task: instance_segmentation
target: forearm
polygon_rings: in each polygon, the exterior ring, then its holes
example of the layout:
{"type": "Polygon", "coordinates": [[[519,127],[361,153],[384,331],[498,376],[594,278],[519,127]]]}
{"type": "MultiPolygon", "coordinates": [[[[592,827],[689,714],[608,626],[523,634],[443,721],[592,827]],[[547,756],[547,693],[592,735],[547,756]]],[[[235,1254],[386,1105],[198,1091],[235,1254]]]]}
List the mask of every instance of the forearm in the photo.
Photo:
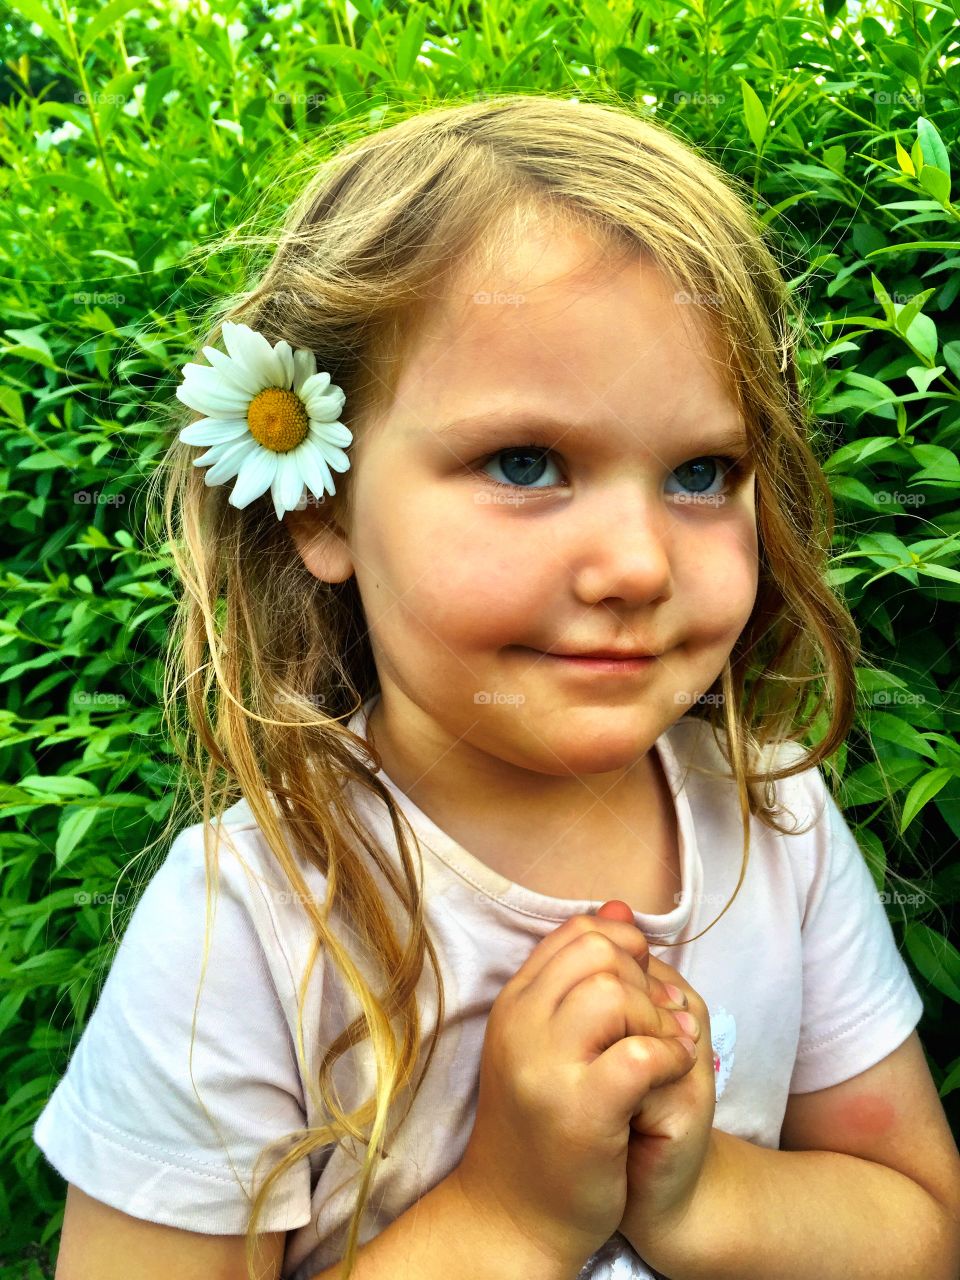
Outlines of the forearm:
{"type": "Polygon", "coordinates": [[[705,1173],[685,1220],[666,1239],[653,1246],[631,1240],[645,1262],[675,1280],[831,1280],[956,1280],[960,1266],[957,1222],[921,1187],[901,1173],[871,1161],[830,1151],[786,1151],[764,1148],[714,1128],[705,1173]]]}
{"type": "MultiPolygon", "coordinates": [[[[465,1197],[454,1174],[441,1181],[371,1241],[359,1248],[351,1280],[451,1280],[505,1280],[506,1276],[528,1280],[575,1280],[579,1266],[565,1263],[543,1252],[513,1223],[498,1216],[493,1222],[465,1197]]],[[[342,1280],[344,1269],[341,1262],[313,1276],[310,1280],[342,1280]]]]}

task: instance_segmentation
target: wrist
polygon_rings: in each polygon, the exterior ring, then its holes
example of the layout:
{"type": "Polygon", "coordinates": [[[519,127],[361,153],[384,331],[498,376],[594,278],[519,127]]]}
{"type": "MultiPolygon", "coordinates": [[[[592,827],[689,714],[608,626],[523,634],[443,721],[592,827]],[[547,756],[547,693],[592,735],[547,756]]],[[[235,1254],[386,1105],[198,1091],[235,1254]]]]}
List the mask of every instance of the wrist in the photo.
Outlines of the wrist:
{"type": "Polygon", "coordinates": [[[474,1264],[478,1256],[490,1257],[490,1277],[499,1278],[506,1274],[522,1276],[527,1280],[574,1280],[593,1251],[564,1237],[561,1231],[538,1230],[532,1224],[524,1222],[495,1196],[484,1194],[472,1185],[458,1166],[434,1189],[444,1195],[454,1217],[468,1228],[460,1238],[459,1252],[474,1264]]]}
{"type": "Polygon", "coordinates": [[[640,1233],[624,1233],[645,1263],[656,1271],[677,1278],[709,1276],[715,1267],[721,1242],[718,1232],[723,1226],[723,1213],[719,1198],[727,1184],[725,1180],[729,1173],[726,1163],[728,1135],[712,1127],[700,1174],[689,1196],[668,1215],[661,1214],[640,1233]]]}

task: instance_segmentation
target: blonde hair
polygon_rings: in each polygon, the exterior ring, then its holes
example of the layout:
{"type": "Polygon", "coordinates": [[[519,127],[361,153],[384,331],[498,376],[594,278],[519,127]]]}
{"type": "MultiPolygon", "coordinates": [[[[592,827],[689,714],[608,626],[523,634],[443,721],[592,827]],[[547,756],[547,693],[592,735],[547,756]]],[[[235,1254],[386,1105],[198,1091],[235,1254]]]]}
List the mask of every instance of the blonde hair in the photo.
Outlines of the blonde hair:
{"type": "MultiPolygon", "coordinates": [[[[755,472],[760,577],[754,610],[715,684],[687,714],[707,721],[736,782],[745,836],[739,890],[748,864],[750,815],[779,832],[774,782],[810,768],[837,751],[854,723],[858,628],[825,579],[834,517],[830,493],[810,443],[813,424],[798,387],[797,351],[806,327],[764,240],[764,227],[733,179],[684,140],[620,103],[565,99],[550,93],[513,93],[412,109],[390,126],[354,137],[317,165],[275,234],[243,239],[275,250],[252,288],[224,301],[199,347],[218,343],[223,320],[242,321],[275,341],[308,348],[347,395],[345,420],[357,439],[391,401],[404,354],[420,317],[463,263],[492,262],[529,219],[590,231],[606,258],[647,253],[694,302],[723,346],[730,383],[744,415],[755,472]],[[815,748],[778,753],[812,727],[823,731],[815,748]]],[[[151,500],[164,474],[163,525],[183,587],[170,635],[163,709],[205,837],[209,892],[211,820],[242,795],[317,934],[312,957],[337,966],[363,1011],[326,1050],[316,1082],[329,1123],[299,1135],[256,1194],[246,1239],[251,1267],[258,1219],[271,1183],[307,1155],[349,1136],[366,1146],[343,1262],[347,1278],[354,1269],[360,1225],[392,1108],[413,1078],[421,1040],[416,988],[427,956],[436,975],[439,1003],[436,1030],[404,1116],[426,1076],[443,1022],[443,983],[404,830],[414,831],[376,774],[381,759],[345,722],[379,687],[356,581],[320,582],[308,572],[266,495],[240,511],[227,504],[231,484],[209,487],[176,433],[192,416],[170,406],[172,442],[150,486],[151,500]],[[376,1070],[375,1093],[349,1115],[340,1110],[330,1074],[337,1058],[369,1037],[376,1070]],[[376,842],[352,810],[344,782],[366,789],[390,814],[401,865],[376,842]],[[374,990],[328,922],[331,909],[349,922],[355,944],[383,975],[382,990],[374,990]],[[300,856],[326,876],[327,901],[314,902],[289,847],[291,836],[300,856]],[[375,866],[398,903],[385,902],[370,872],[375,866]]],[[[323,506],[335,516],[350,513],[350,472],[323,506]]]]}

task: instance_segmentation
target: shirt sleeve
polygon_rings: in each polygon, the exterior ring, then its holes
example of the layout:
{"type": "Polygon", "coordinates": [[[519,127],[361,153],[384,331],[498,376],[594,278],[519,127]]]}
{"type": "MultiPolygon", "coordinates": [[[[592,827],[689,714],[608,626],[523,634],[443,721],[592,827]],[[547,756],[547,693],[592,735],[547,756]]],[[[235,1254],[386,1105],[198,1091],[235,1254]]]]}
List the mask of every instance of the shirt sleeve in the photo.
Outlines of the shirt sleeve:
{"type": "MultiPolygon", "coordinates": [[[[96,1005],[62,1077],[36,1122],[33,1138],[55,1170],[87,1194],[134,1217],[207,1234],[243,1234],[247,1229],[254,1192],[288,1147],[281,1142],[264,1156],[251,1179],[262,1146],[303,1128],[306,1122],[301,1073],[277,981],[277,941],[269,937],[260,888],[224,837],[218,844],[219,886],[212,876],[209,954],[202,984],[207,888],[200,824],[181,832],[136,905],[96,1005]],[[191,1035],[196,1007],[196,1031],[191,1060],[191,1035]]],[[[287,1230],[306,1224],[311,1218],[310,1166],[306,1157],[280,1180],[258,1220],[258,1232],[287,1230]]]]}
{"type": "Polygon", "coordinates": [[[803,981],[802,1019],[798,1050],[790,1085],[790,1093],[806,1093],[830,1087],[862,1073],[897,1049],[915,1028],[923,1012],[923,1002],[899,950],[881,897],[860,848],[817,767],[809,775],[814,791],[814,814],[821,814],[808,837],[814,863],[802,921],[803,981]]]}

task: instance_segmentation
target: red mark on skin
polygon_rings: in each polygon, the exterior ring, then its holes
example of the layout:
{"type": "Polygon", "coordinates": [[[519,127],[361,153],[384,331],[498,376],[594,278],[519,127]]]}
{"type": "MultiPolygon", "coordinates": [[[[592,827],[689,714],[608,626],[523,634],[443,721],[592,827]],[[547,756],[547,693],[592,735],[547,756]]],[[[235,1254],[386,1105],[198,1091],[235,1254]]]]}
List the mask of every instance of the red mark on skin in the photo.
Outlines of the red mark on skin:
{"type": "Polygon", "coordinates": [[[837,1105],[837,1119],[844,1129],[871,1137],[882,1137],[893,1125],[896,1118],[896,1109],[887,1099],[879,1095],[867,1093],[856,1096],[837,1105]]]}

